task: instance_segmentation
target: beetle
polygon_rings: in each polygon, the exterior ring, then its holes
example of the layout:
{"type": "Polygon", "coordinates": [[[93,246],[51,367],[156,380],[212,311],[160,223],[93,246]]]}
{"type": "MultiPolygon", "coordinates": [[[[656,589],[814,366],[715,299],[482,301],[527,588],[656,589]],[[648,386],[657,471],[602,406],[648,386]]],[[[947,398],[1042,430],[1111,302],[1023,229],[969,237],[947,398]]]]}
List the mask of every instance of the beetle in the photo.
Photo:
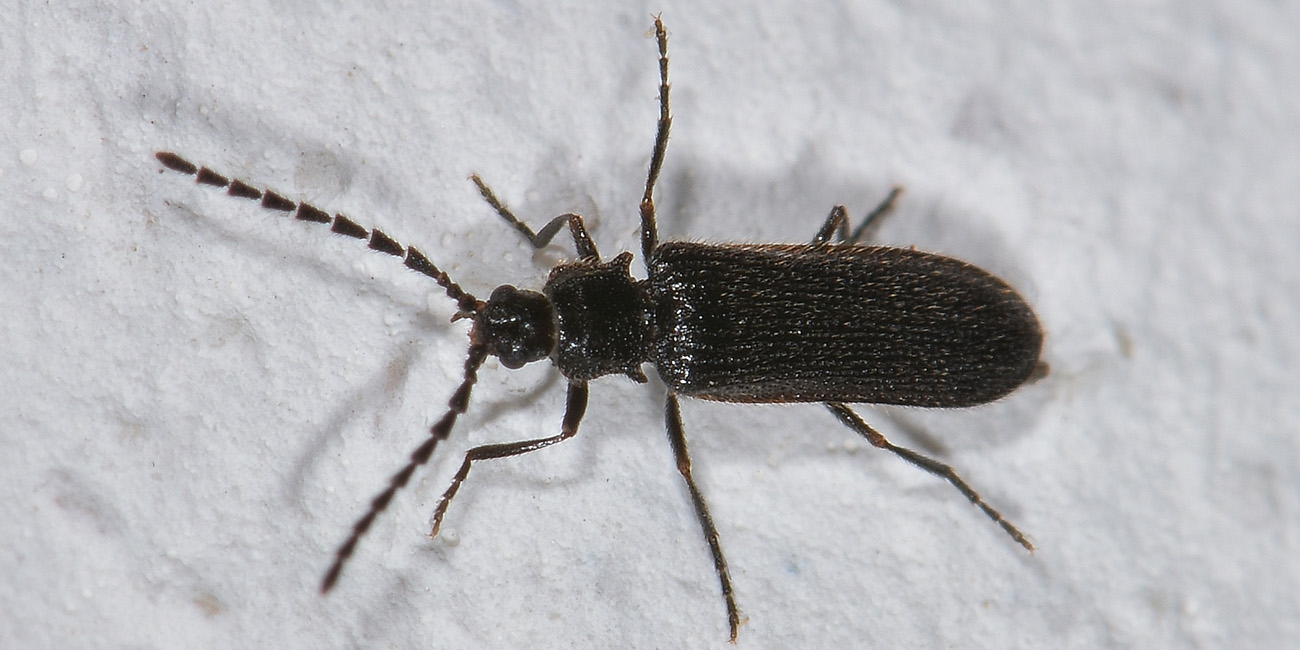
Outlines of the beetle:
{"type": "Polygon", "coordinates": [[[415,247],[402,245],[379,229],[367,229],[345,217],[221,175],[170,152],[155,153],[163,166],[300,220],[328,225],[336,233],[366,241],[370,249],[400,258],[406,267],[432,278],[459,307],[452,320],[471,320],[464,375],[444,414],[354,526],[322,580],[321,592],[330,592],[368,528],[451,431],[459,415],[466,412],[479,369],[490,355],[510,370],[548,358],[569,383],[560,433],[553,436],[471,448],[435,508],[430,536],[436,536],[449,505],[477,461],[522,455],[576,436],[586,408],[589,380],[617,374],[645,384],[644,364],[651,364],[666,386],[665,421],[670,445],[710,552],[726,606],[731,643],[736,641],[741,619],[717,528],[693,475],[679,405],[679,396],[715,401],[757,403],[822,402],[841,422],[873,444],[950,483],[1024,548],[1034,551],[1033,543],[946,464],[890,442],[847,406],[853,402],[943,408],[975,406],[999,399],[1025,382],[1039,369],[1043,333],[1030,306],[1008,283],[967,262],[918,250],[857,244],[871,222],[891,209],[900,192],[898,187],[850,233],[847,210],[837,205],[809,244],[712,244],[658,240],[654,188],[663,165],[670,129],[667,32],[658,16],[654,24],[659,56],[659,119],[640,208],[642,254],[648,277],[641,281],[630,275],[630,251],[602,261],[580,215],[564,213],[536,232],[516,217],[477,174],[470,176],[485,201],[535,248],[544,248],[567,225],[579,259],[555,265],[540,292],[502,284],[484,301],[465,291],[415,247]]]}

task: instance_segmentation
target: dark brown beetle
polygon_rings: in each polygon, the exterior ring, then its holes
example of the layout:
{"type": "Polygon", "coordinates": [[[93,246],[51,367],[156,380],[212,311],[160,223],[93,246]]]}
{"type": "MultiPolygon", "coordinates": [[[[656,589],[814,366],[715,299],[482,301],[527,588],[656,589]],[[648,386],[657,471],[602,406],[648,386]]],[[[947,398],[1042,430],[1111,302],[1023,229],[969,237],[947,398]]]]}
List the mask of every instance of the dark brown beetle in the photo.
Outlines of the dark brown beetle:
{"type": "Polygon", "coordinates": [[[380,230],[362,228],[351,220],[220,175],[166,151],[156,155],[164,166],[301,220],[331,225],[331,231],[367,241],[371,249],[403,258],[405,265],[434,279],[459,306],[455,319],[473,319],[463,381],[430,435],[356,523],[323,580],[322,591],[329,591],[374,519],[449,434],[458,415],[465,412],[478,369],[490,354],[511,370],[548,357],[568,381],[567,403],[560,434],[551,437],[472,448],[436,507],[431,535],[436,535],[447,507],[476,461],[521,455],[574,437],[586,408],[589,380],[617,373],[645,383],[642,364],[651,363],[667,387],[666,422],[669,440],[711,552],[727,608],[731,641],[735,643],[741,619],[715,524],[692,474],[677,395],[729,402],[820,402],[866,440],[951,483],[1027,550],[1034,550],[1028,538],[989,505],[949,466],[889,442],[848,408],[847,402],[963,408],[999,399],[1026,381],[1038,366],[1043,333],[1028,304],[1002,280],[963,261],[908,249],[856,245],[869,224],[892,207],[898,188],[850,234],[845,209],[837,205],[810,244],[712,244],[658,241],[653,190],[663,162],[670,128],[667,37],[663,23],[656,17],[660,78],[660,120],[640,211],[647,280],[637,280],[629,274],[630,252],[602,262],[580,216],[562,214],[536,233],[516,218],[477,175],[472,177],[486,201],[536,248],[543,248],[567,224],[580,259],[555,266],[540,293],[502,285],[484,302],[464,291],[414,247],[404,247],[380,230]]]}

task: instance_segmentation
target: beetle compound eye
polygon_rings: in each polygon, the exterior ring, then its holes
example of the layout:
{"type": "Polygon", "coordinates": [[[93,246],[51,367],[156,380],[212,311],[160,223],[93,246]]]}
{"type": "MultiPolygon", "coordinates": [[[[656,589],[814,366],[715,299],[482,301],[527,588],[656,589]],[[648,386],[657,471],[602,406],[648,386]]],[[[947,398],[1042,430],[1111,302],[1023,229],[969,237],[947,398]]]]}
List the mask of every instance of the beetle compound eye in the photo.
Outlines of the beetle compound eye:
{"type": "Polygon", "coordinates": [[[496,356],[506,368],[515,369],[548,356],[554,346],[555,340],[553,312],[550,302],[543,294],[531,291],[521,291],[510,285],[503,285],[494,290],[475,325],[475,338],[487,346],[490,353],[496,356]]]}

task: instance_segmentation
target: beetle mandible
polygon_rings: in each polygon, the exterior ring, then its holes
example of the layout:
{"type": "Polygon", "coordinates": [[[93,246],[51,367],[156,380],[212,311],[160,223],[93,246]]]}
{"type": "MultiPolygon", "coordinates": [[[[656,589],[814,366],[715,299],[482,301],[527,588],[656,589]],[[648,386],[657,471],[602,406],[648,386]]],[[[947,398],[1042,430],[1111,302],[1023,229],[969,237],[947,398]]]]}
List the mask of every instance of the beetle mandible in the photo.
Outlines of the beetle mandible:
{"type": "Polygon", "coordinates": [[[768,403],[819,402],[866,440],[951,483],[1017,542],[1032,552],[1033,544],[961,478],[951,466],[891,443],[847,406],[850,402],[932,407],[967,407],[999,399],[1026,381],[1038,366],[1043,336],[1037,319],[1025,300],[1002,280],[966,262],[912,249],[857,245],[871,221],[891,209],[900,191],[898,187],[850,233],[846,209],[836,205],[810,244],[711,244],[658,240],[653,191],[663,163],[670,130],[667,33],[658,16],[654,27],[659,53],[659,119],[640,211],[642,255],[649,275],[645,281],[631,277],[629,251],[603,262],[579,214],[560,215],[535,232],[515,216],[477,175],[470,176],[485,200],[536,248],[545,247],[566,225],[580,258],[554,267],[540,292],[501,285],[484,302],[462,289],[420,251],[348,219],[223,176],[167,151],[155,154],[163,166],[300,220],[330,225],[333,232],[367,241],[370,249],[401,258],[407,267],[433,278],[459,307],[452,320],[472,320],[463,380],[428,437],[354,525],[322,581],[321,592],[332,590],[362,536],[465,412],[480,367],[489,355],[511,370],[548,358],[568,381],[567,400],[560,433],[549,437],[471,448],[436,507],[430,536],[436,536],[448,507],[475,462],[537,451],[575,436],[585,411],[589,380],[617,373],[644,384],[643,364],[652,364],[667,388],[665,416],[668,439],[713,559],[727,612],[731,643],[736,641],[741,619],[718,531],[692,472],[677,396],[729,402],[768,403]]]}

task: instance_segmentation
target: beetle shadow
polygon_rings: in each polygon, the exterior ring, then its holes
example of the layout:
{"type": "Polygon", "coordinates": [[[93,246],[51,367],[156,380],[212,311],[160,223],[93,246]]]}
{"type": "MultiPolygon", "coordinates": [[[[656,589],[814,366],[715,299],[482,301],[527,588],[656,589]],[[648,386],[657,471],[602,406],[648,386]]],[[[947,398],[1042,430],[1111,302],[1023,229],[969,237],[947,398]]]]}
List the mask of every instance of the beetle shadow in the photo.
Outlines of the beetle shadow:
{"type": "MultiPolygon", "coordinates": [[[[323,285],[347,288],[359,300],[398,308],[412,323],[410,330],[395,333],[403,342],[396,342],[376,354],[376,368],[367,380],[358,383],[340,397],[321,423],[309,434],[283,483],[283,497],[300,508],[308,487],[330,448],[351,432],[368,430],[356,422],[381,411],[390,412],[403,408],[397,402],[413,393],[410,387],[415,369],[425,366],[433,345],[452,340],[459,351],[466,345],[461,328],[450,322],[451,306],[432,312],[421,298],[428,294],[421,292],[414,293],[394,283],[377,280],[355,269],[356,258],[370,253],[342,239],[340,246],[356,248],[355,255],[331,255],[328,233],[322,232],[320,247],[295,245],[296,235],[265,236],[261,230],[241,226],[197,212],[188,205],[167,202],[188,217],[177,221],[201,238],[221,240],[244,255],[274,260],[277,265],[294,265],[310,269],[310,275],[323,285]]],[[[507,398],[491,398],[480,394],[472,401],[472,420],[462,423],[479,429],[488,426],[513,412],[530,409],[561,380],[558,373],[546,372],[542,380],[507,398]]],[[[423,427],[414,432],[371,432],[382,439],[408,439],[412,449],[422,441],[430,424],[441,415],[446,402],[462,378],[453,371],[447,374],[446,395],[431,399],[433,406],[419,407],[430,412],[423,427]]],[[[393,470],[401,468],[406,451],[394,453],[393,470]]],[[[283,221],[282,217],[270,215],[259,226],[271,221],[283,221]]],[[[395,274],[406,272],[395,265],[395,274]]],[[[250,212],[256,216],[261,210],[256,208],[250,212]]],[[[384,486],[376,483],[376,492],[384,486]]]]}
{"type": "MultiPolygon", "coordinates": [[[[445,404],[461,381],[461,377],[447,372],[445,382],[439,382],[440,395],[426,399],[409,397],[417,393],[412,386],[413,368],[428,366],[425,341],[410,341],[393,348],[385,363],[366,381],[351,391],[317,430],[294,466],[289,494],[300,504],[299,497],[330,447],[345,436],[369,432],[376,435],[376,444],[388,445],[392,460],[387,471],[396,471],[407,461],[407,453],[427,439],[429,428],[446,409],[445,404]],[[417,409],[427,413],[422,424],[411,431],[387,431],[381,433],[355,422],[376,413],[400,409],[393,402],[403,399],[421,399],[417,409]],[[404,447],[383,441],[404,440],[404,447]]],[[[480,389],[471,398],[469,411],[463,415],[452,432],[452,437],[461,441],[459,445],[447,443],[439,447],[422,471],[427,474],[440,476],[461,462],[463,452],[469,447],[552,435],[559,430],[559,415],[555,420],[555,430],[521,432],[516,435],[495,435],[489,440],[480,439],[470,444],[464,443],[471,435],[484,430],[499,430],[497,423],[515,413],[535,412],[541,399],[552,397],[561,378],[557,372],[546,372],[541,379],[519,389],[511,388],[509,396],[491,395],[480,389]]],[[[468,491],[457,496],[457,502],[473,500],[468,491]]],[[[358,507],[369,499],[367,495],[358,495],[358,507]]],[[[386,485],[377,481],[373,488],[376,493],[386,485]]],[[[478,472],[475,477],[480,478],[489,472],[478,472]]]]}

